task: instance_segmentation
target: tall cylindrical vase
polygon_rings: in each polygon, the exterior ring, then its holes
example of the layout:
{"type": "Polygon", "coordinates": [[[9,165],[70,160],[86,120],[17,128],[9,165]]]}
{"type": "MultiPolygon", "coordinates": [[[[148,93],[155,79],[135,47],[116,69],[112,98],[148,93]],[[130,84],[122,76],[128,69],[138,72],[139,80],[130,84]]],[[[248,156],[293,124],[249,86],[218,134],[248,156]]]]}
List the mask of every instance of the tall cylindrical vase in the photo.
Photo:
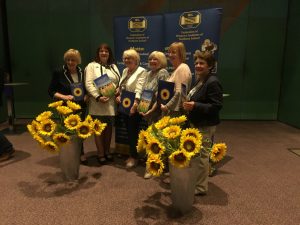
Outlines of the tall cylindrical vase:
{"type": "Polygon", "coordinates": [[[194,201],[195,189],[196,183],[197,163],[199,163],[200,157],[194,157],[196,158],[192,158],[190,162],[190,166],[189,166],[185,168],[178,168],[169,163],[170,171],[171,192],[172,206],[174,209],[184,214],[190,211],[192,208],[194,201]]]}
{"type": "Polygon", "coordinates": [[[67,181],[73,181],[78,179],[79,175],[80,162],[81,146],[82,140],[76,136],[72,136],[70,141],[66,144],[61,146],[59,155],[60,167],[63,173],[64,177],[67,181]]]}

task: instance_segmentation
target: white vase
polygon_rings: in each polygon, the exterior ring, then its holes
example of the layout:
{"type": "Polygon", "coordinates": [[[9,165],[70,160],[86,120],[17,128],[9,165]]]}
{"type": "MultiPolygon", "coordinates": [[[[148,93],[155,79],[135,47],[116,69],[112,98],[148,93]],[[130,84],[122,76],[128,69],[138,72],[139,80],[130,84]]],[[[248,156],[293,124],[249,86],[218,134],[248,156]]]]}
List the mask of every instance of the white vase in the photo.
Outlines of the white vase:
{"type": "Polygon", "coordinates": [[[82,140],[76,136],[72,136],[70,141],[68,143],[61,146],[59,155],[60,167],[66,180],[69,181],[77,180],[79,176],[80,161],[81,147],[82,140]]]}
{"type": "Polygon", "coordinates": [[[174,209],[184,214],[190,211],[192,208],[194,201],[194,197],[195,193],[197,166],[196,166],[200,161],[200,157],[196,157],[191,159],[190,164],[188,167],[184,168],[178,168],[169,163],[170,173],[171,192],[172,206],[174,209]]]}

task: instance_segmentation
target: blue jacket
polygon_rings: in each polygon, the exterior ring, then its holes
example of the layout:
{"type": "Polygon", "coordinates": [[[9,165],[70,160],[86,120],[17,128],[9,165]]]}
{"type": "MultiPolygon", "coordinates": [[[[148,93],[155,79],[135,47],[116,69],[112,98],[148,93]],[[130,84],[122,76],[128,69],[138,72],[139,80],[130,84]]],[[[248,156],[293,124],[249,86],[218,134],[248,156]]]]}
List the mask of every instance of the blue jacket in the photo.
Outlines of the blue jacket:
{"type": "Polygon", "coordinates": [[[223,100],[223,92],[222,87],[217,77],[213,74],[209,74],[205,81],[203,83],[201,87],[190,97],[190,101],[194,101],[195,105],[192,111],[189,112],[188,118],[196,127],[202,126],[212,126],[216,125],[220,123],[219,114],[220,109],[221,111],[223,100]]]}

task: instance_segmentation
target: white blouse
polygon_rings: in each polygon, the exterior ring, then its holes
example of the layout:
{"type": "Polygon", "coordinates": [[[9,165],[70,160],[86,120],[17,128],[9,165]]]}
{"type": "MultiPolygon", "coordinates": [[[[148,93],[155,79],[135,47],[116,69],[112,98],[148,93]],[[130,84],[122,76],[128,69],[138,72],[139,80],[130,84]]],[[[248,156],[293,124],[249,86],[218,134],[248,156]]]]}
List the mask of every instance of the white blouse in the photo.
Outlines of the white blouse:
{"type": "MultiPolygon", "coordinates": [[[[133,74],[129,75],[130,77],[126,80],[127,75],[128,77],[128,68],[125,68],[123,71],[122,76],[120,82],[120,88],[123,89],[123,88],[128,91],[133,92],[135,92],[137,88],[138,89],[142,89],[142,87],[144,83],[146,75],[144,72],[146,71],[144,68],[139,66],[135,71],[133,74]]],[[[140,99],[140,93],[136,93],[136,98],[140,99]]]]}
{"type": "Polygon", "coordinates": [[[181,63],[172,74],[168,81],[176,83],[175,84],[175,93],[174,95],[166,105],[171,111],[180,111],[180,110],[182,107],[182,99],[181,86],[183,83],[186,87],[187,94],[189,92],[191,85],[192,78],[190,69],[188,65],[184,63],[181,63]]]}
{"type": "Polygon", "coordinates": [[[90,96],[92,96],[89,100],[89,114],[93,115],[106,116],[114,116],[116,111],[116,107],[115,100],[114,96],[110,98],[107,102],[103,103],[99,101],[97,103],[96,99],[100,94],[98,90],[95,86],[94,84],[94,80],[103,74],[107,74],[109,78],[113,81],[117,88],[119,80],[119,71],[116,65],[112,64],[110,68],[107,68],[103,66],[96,62],[92,62],[88,64],[88,65],[85,69],[85,83],[86,89],[90,96]],[[102,73],[101,75],[101,67],[102,69],[102,73]]]}

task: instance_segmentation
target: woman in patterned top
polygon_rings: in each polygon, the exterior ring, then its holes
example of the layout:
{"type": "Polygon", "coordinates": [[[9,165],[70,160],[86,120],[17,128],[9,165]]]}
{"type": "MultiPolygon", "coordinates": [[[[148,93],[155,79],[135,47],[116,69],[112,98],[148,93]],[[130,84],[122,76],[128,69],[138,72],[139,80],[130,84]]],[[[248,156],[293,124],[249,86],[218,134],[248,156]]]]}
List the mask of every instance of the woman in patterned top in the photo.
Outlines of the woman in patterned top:
{"type": "Polygon", "coordinates": [[[141,112],[140,113],[147,121],[148,125],[157,121],[161,115],[161,112],[159,106],[158,108],[156,104],[153,103],[156,103],[158,86],[158,81],[161,80],[166,80],[169,78],[169,74],[167,70],[165,69],[167,65],[167,60],[165,54],[159,51],[153,51],[149,56],[148,61],[148,65],[150,70],[144,73],[145,78],[144,83],[142,89],[138,87],[136,89],[136,93],[138,93],[141,95],[143,90],[149,90],[153,91],[153,96],[149,109],[150,110],[145,113],[141,112]]]}
{"type": "MultiPolygon", "coordinates": [[[[167,65],[167,61],[166,57],[164,53],[157,51],[153,51],[149,56],[148,61],[148,65],[150,69],[150,70],[146,72],[145,71],[142,78],[144,83],[142,87],[138,85],[135,91],[136,93],[135,107],[135,111],[139,103],[141,95],[144,90],[149,90],[153,92],[153,95],[152,100],[150,104],[149,109],[146,113],[140,112],[140,116],[141,114],[147,121],[148,125],[157,121],[161,115],[161,111],[159,107],[157,107],[156,101],[157,97],[158,83],[159,80],[165,80],[169,78],[169,74],[167,70],[165,69],[167,65]]],[[[144,178],[147,179],[151,177],[151,174],[147,172],[147,168],[145,173],[144,178]]]]}

